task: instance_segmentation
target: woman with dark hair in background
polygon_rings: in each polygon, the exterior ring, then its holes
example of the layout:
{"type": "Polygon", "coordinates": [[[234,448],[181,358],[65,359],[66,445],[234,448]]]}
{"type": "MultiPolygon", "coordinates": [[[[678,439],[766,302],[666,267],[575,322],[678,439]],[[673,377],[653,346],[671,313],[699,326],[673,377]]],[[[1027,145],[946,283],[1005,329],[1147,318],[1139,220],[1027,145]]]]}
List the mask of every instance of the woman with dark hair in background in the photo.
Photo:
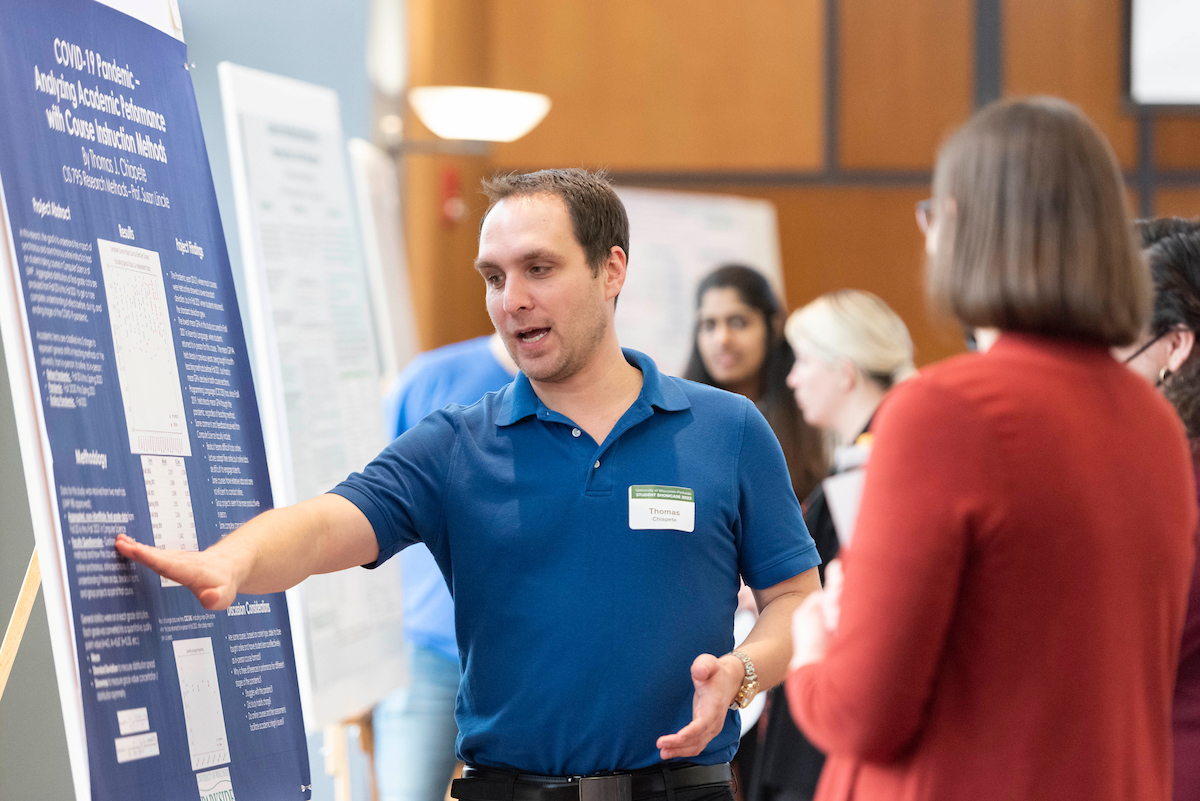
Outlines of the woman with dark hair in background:
{"type": "MultiPolygon", "coordinates": [[[[1152,318],[1134,345],[1114,349],[1114,356],[1159,388],[1173,405],[1187,430],[1196,480],[1196,493],[1200,497],[1200,349],[1196,348],[1196,332],[1200,330],[1200,222],[1180,219],[1160,219],[1138,222],[1137,227],[1155,289],[1152,318]]],[[[1200,584],[1194,569],[1189,596],[1173,702],[1172,723],[1174,742],[1174,800],[1191,801],[1200,797],[1200,584]]]]}
{"type": "Polygon", "coordinates": [[[1187,441],[1171,406],[1111,357],[1109,349],[1136,342],[1151,306],[1152,286],[1132,237],[1125,184],[1110,145],[1078,109],[1059,99],[1039,98],[994,102],[973,116],[941,149],[934,172],[934,198],[924,217],[930,298],[968,327],[1001,332],[986,353],[965,355],[925,369],[892,391],[871,428],[875,436],[852,545],[844,552],[844,589],[815,592],[797,609],[793,628],[795,652],[785,690],[802,732],[828,754],[817,795],[823,801],[904,799],[1167,801],[1171,795],[1171,704],[1195,549],[1197,506],[1187,441]]]}
{"type": "Polygon", "coordinates": [[[757,405],[779,440],[785,456],[797,498],[803,501],[826,474],[826,455],[821,434],[803,421],[785,381],[795,359],[792,350],[782,334],[783,310],[767,279],[755,269],[741,265],[725,265],[711,272],[700,283],[696,295],[697,319],[693,348],[684,378],[744,395],[757,405]]]}
{"type": "MultiPolygon", "coordinates": [[[[786,459],[794,492],[801,502],[817,487],[826,472],[827,465],[822,434],[803,420],[785,383],[794,361],[793,351],[782,334],[784,312],[767,279],[757,271],[744,265],[725,265],[708,274],[699,284],[696,297],[697,318],[692,352],[684,378],[744,395],[756,404],[778,438],[786,459]]],[[[758,745],[761,726],[757,725],[745,733],[734,761],[738,774],[739,799],[758,801],[752,789],[757,785],[758,745]]],[[[813,531],[814,540],[823,563],[835,556],[838,542],[832,532],[823,540],[813,531]]],[[[753,609],[752,596],[743,588],[738,609],[753,609]]]]}

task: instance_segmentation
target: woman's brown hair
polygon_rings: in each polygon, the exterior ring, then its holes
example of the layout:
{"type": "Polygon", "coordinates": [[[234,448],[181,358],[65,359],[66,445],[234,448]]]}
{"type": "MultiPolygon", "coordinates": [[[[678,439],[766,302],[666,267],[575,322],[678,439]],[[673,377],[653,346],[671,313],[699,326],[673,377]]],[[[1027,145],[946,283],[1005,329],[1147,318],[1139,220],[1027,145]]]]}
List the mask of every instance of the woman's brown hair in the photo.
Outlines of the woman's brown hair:
{"type": "Polygon", "coordinates": [[[928,263],[927,286],[932,303],[953,313],[964,325],[1079,339],[1111,346],[1134,342],[1149,314],[1152,293],[1149,275],[1132,237],[1130,210],[1121,172],[1110,145],[1078,108],[1055,97],[997,101],[977,113],[942,148],[934,175],[935,250],[928,263]]]}

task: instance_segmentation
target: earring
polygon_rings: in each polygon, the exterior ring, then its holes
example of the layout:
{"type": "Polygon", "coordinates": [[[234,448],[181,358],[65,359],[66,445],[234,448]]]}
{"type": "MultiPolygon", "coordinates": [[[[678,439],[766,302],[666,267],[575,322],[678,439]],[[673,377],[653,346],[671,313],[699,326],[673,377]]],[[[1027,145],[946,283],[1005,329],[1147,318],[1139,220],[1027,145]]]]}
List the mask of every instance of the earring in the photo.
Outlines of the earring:
{"type": "Polygon", "coordinates": [[[1172,375],[1172,371],[1168,368],[1164,366],[1159,372],[1157,386],[1163,386],[1172,375]]]}

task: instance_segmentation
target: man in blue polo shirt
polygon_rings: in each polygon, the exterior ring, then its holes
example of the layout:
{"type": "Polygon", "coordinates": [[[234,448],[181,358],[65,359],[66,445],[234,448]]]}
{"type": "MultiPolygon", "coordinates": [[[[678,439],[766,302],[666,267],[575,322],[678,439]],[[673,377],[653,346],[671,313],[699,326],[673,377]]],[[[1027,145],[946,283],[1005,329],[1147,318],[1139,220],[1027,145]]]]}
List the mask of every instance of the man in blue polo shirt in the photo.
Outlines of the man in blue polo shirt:
{"type": "Polygon", "coordinates": [[[576,169],[499,177],[485,187],[493,200],[481,227],[477,269],[485,279],[488,313],[521,371],[514,383],[468,407],[452,406],[428,416],[328,495],[263,514],[203,553],[158,550],[121,536],[118,551],[191,588],[207,608],[225,608],[238,592],[277,592],[313,573],[380,561],[418,540],[428,544],[453,594],[463,675],[457,706],[459,754],[471,767],[453,791],[463,801],[626,801],[665,795],[667,801],[731,798],[727,761],[738,745],[737,707],[783,678],[790,655],[790,617],[805,595],[818,587],[816,550],[803,524],[780,447],[760,413],[743,397],[662,375],[648,357],[621,349],[612,324],[616,300],[625,280],[629,225],[623,206],[604,178],[576,169]],[[739,576],[754,590],[762,614],[738,652],[730,652],[739,576]]]}

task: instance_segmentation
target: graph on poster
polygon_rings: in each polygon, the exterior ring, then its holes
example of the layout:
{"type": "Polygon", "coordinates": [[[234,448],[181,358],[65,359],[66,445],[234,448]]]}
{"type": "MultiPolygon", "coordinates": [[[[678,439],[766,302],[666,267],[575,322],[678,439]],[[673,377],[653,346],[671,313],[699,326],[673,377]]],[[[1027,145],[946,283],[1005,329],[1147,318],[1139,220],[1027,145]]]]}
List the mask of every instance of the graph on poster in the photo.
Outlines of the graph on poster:
{"type": "Polygon", "coordinates": [[[191,456],[184,412],[184,405],[159,254],[150,250],[100,239],[97,246],[108,300],[116,363],[132,452],[191,456]]]}
{"type": "Polygon", "coordinates": [[[185,718],[187,736],[193,771],[213,767],[231,761],[211,637],[176,640],[173,644],[185,718]]]}

